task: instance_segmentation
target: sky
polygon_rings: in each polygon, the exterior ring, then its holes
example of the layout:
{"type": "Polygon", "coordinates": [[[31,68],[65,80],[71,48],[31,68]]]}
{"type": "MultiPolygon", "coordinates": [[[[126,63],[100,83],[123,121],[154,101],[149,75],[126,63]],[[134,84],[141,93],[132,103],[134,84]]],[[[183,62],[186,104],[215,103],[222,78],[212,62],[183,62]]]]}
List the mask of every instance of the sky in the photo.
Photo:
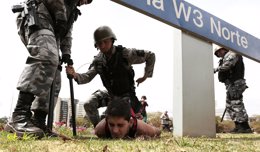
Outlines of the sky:
{"type": "MultiPolygon", "coordinates": [[[[80,7],[82,14],[74,25],[73,36],[72,57],[75,69],[80,73],[85,72],[93,58],[98,52],[94,47],[93,33],[96,28],[103,25],[107,25],[111,27],[117,37],[116,45],[122,45],[128,48],[134,48],[152,51],[156,54],[156,62],[153,77],[148,79],[136,88],[137,97],[141,98],[142,95],[146,95],[149,106],[147,108],[148,112],[164,111],[167,110],[172,114],[173,90],[173,45],[174,31],[179,30],[135,11],[108,0],[94,0],[91,4],[80,7]]],[[[24,67],[28,53],[25,47],[20,40],[17,31],[15,21],[16,14],[12,14],[11,6],[22,0],[9,0],[7,1],[1,1],[0,16],[2,21],[0,31],[1,35],[0,40],[2,46],[0,65],[2,64],[0,78],[0,118],[5,116],[10,117],[17,100],[18,94],[16,87],[20,75],[24,67]]],[[[241,0],[209,0],[205,1],[197,0],[185,0],[188,2],[215,16],[220,18],[229,23],[260,39],[260,19],[257,17],[260,12],[259,8],[260,4],[260,0],[251,0],[247,1],[241,0]]],[[[249,88],[244,93],[244,103],[249,115],[257,114],[260,115],[260,95],[258,94],[260,89],[260,64],[245,57],[244,59],[246,71],[245,76],[249,88]]],[[[84,85],[77,85],[74,81],[74,96],[83,103],[91,93],[98,89],[103,88],[100,78],[97,75],[92,82],[84,85]]],[[[218,82],[216,75],[214,76],[215,98],[216,109],[225,109],[225,91],[224,84],[218,82]]],[[[69,83],[63,67],[62,76],[62,88],[60,94],[60,98],[70,98],[69,83]]],[[[136,73],[135,79],[143,76],[144,64],[133,66],[136,73]]],[[[214,66],[217,66],[218,59],[214,56],[214,66]]]]}

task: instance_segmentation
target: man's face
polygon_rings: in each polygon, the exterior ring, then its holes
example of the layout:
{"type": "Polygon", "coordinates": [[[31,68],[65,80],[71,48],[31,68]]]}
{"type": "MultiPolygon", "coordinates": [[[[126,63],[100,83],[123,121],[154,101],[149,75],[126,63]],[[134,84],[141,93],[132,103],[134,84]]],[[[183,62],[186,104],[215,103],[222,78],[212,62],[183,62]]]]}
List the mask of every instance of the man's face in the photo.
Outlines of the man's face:
{"type": "Polygon", "coordinates": [[[221,49],[217,51],[216,54],[218,57],[224,57],[224,56],[226,52],[226,50],[222,49],[221,49]]]}
{"type": "Polygon", "coordinates": [[[106,39],[105,39],[96,43],[98,50],[99,48],[101,52],[104,53],[108,53],[111,48],[113,44],[113,40],[110,38],[106,39]]]}
{"type": "Polygon", "coordinates": [[[127,133],[128,134],[130,126],[131,126],[131,121],[128,121],[126,120],[122,117],[107,117],[108,126],[111,134],[112,138],[122,138],[126,137],[127,133]]]}

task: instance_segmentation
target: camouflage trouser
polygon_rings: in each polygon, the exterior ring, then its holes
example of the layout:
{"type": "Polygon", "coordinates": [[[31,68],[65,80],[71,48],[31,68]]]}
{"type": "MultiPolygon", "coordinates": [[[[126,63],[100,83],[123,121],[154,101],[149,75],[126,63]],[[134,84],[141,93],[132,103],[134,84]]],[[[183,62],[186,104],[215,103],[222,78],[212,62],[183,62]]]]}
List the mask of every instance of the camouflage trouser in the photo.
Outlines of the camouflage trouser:
{"type": "Polygon", "coordinates": [[[96,126],[100,120],[100,118],[98,108],[102,107],[106,107],[107,106],[110,99],[108,92],[105,90],[98,90],[91,94],[91,95],[84,104],[84,108],[88,118],[94,126],[96,126]]]}
{"type": "MultiPolygon", "coordinates": [[[[50,93],[50,89],[49,92],[47,96],[40,97],[36,97],[31,107],[32,112],[33,111],[38,110],[43,111],[47,113],[48,113],[49,109],[50,93]]],[[[56,74],[54,88],[55,86],[54,95],[55,99],[54,100],[54,105],[55,107],[58,98],[61,87],[61,74],[60,70],[57,70],[56,74]]]]}
{"type": "Polygon", "coordinates": [[[107,107],[108,103],[113,100],[116,100],[124,98],[130,102],[131,102],[131,105],[135,113],[140,110],[141,105],[134,93],[132,96],[128,94],[125,94],[121,96],[113,96],[109,94],[106,90],[98,90],[92,94],[87,100],[84,104],[84,108],[86,112],[88,118],[94,126],[97,125],[100,120],[100,118],[98,108],[103,107],[107,107]],[[135,100],[140,104],[139,106],[137,105],[133,102],[130,101],[135,100]]]}
{"type": "MultiPolygon", "coordinates": [[[[57,42],[53,33],[54,32],[44,29],[33,33],[27,41],[22,40],[27,48],[29,55],[26,62],[27,66],[23,71],[20,77],[17,87],[18,90],[31,93],[35,95],[40,104],[35,104],[38,106],[43,106],[42,109],[49,110],[45,107],[49,107],[46,101],[49,101],[49,96],[51,85],[53,81],[58,67],[59,61],[59,52],[57,46],[57,42]]],[[[57,81],[60,82],[60,80],[57,81]]]]}
{"type": "Polygon", "coordinates": [[[238,122],[247,122],[248,120],[248,116],[246,110],[244,106],[243,99],[243,92],[248,88],[244,79],[240,79],[231,84],[227,84],[226,87],[227,91],[226,94],[227,96],[226,101],[226,105],[227,111],[229,114],[232,120],[238,122]]]}

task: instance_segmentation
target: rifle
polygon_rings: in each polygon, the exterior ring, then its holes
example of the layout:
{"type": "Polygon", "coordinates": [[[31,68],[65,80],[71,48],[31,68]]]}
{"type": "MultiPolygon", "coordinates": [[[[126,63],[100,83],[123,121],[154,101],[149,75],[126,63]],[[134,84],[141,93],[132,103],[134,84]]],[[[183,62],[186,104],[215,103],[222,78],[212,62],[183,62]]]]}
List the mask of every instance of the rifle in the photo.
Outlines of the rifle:
{"type": "Polygon", "coordinates": [[[227,109],[226,107],[223,113],[221,119],[221,123],[223,120],[227,109]]]}
{"type": "MultiPolygon", "coordinates": [[[[228,84],[228,86],[226,90],[229,90],[230,86],[231,88],[230,81],[228,79],[225,84],[228,84]]],[[[221,121],[222,122],[224,118],[225,114],[227,110],[227,108],[226,106],[222,116],[221,121]]]]}

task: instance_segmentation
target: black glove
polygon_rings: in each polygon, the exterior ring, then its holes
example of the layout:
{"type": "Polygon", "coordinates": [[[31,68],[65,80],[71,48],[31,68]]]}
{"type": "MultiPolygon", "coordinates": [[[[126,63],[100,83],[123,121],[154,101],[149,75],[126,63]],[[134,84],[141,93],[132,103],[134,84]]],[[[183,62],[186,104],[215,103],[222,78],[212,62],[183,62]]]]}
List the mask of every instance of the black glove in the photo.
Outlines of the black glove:
{"type": "Polygon", "coordinates": [[[64,54],[62,55],[61,64],[65,63],[68,64],[69,63],[71,59],[69,58],[71,58],[70,54],[64,54]]]}
{"type": "Polygon", "coordinates": [[[67,65],[73,65],[73,61],[74,60],[70,59],[69,60],[67,63],[67,65]]]}
{"type": "Polygon", "coordinates": [[[62,20],[57,20],[56,22],[55,29],[55,33],[57,37],[62,38],[66,35],[67,28],[66,27],[67,24],[66,21],[62,20]]]}

